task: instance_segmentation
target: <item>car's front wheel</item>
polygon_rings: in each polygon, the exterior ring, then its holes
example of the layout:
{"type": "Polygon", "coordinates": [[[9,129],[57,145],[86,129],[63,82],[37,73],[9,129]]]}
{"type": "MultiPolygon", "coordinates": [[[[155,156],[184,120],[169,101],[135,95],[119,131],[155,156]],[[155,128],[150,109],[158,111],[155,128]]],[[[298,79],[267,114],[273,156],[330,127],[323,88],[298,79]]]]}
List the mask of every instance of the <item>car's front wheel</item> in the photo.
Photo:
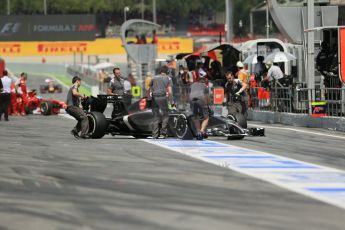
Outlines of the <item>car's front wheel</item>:
{"type": "Polygon", "coordinates": [[[247,127],[247,120],[243,114],[241,113],[234,113],[232,114],[228,114],[228,116],[227,116],[229,119],[234,121],[238,123],[241,127],[246,129],[247,127]]]}
{"type": "Polygon", "coordinates": [[[42,102],[40,106],[41,114],[47,116],[47,115],[51,115],[53,107],[53,104],[49,101],[46,101],[42,102]]]}
{"type": "Polygon", "coordinates": [[[194,138],[193,134],[190,127],[189,126],[187,117],[183,114],[181,114],[177,116],[175,125],[176,135],[179,138],[185,140],[190,140],[194,138]]]}
{"type": "Polygon", "coordinates": [[[106,130],[108,126],[108,123],[103,113],[97,112],[92,112],[87,114],[89,122],[89,135],[94,139],[98,139],[102,138],[105,134],[106,130]]]}

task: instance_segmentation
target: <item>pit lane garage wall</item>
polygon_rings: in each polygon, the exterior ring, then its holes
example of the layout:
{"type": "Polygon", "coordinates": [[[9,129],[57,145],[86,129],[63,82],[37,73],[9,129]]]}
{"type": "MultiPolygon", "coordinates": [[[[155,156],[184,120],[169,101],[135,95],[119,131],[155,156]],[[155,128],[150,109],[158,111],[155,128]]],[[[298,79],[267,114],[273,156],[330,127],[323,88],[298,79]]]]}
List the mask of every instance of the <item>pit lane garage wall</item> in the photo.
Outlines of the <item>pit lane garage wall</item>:
{"type": "MultiPolygon", "coordinates": [[[[68,41],[46,42],[47,41],[39,42],[0,42],[0,52],[2,57],[31,56],[59,56],[72,55],[82,53],[85,55],[100,55],[102,54],[107,55],[126,54],[125,50],[122,46],[121,38],[112,38],[110,39],[97,39],[94,41],[68,41]]],[[[193,52],[193,39],[189,38],[177,38],[159,38],[157,43],[158,47],[158,54],[169,55],[167,54],[184,53],[188,53],[193,52]]]]}

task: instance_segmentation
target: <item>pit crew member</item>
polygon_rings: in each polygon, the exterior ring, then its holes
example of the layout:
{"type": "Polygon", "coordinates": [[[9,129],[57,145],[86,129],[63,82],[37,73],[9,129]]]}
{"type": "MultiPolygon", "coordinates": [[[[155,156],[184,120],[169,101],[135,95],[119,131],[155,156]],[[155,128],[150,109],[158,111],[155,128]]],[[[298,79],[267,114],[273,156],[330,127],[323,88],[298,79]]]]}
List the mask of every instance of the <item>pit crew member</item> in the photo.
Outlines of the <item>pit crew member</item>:
{"type": "Polygon", "coordinates": [[[172,84],[170,79],[167,73],[168,70],[166,66],[163,66],[160,70],[160,74],[153,77],[151,81],[150,87],[150,91],[152,95],[152,102],[153,122],[152,137],[157,140],[161,134],[163,138],[167,138],[167,132],[169,116],[168,99],[169,98],[170,103],[173,104],[172,99],[172,84]]]}
{"type": "Polygon", "coordinates": [[[193,119],[197,133],[196,137],[198,140],[202,140],[203,138],[207,137],[205,130],[208,125],[209,117],[209,111],[208,106],[210,102],[210,98],[208,92],[208,88],[205,83],[205,77],[200,75],[198,81],[193,83],[191,86],[190,91],[189,99],[191,110],[193,114],[193,119]]]}
{"type": "Polygon", "coordinates": [[[77,139],[79,136],[79,132],[81,132],[79,137],[85,139],[89,138],[88,132],[89,128],[89,126],[88,117],[80,106],[80,98],[83,97],[79,92],[79,88],[81,84],[81,80],[78,76],[74,76],[72,80],[72,84],[73,84],[70,88],[67,95],[67,101],[66,106],[67,104],[66,112],[77,120],[78,122],[77,124],[71,132],[71,134],[75,136],[77,139]]]}
{"type": "Polygon", "coordinates": [[[227,81],[225,85],[225,97],[227,100],[228,113],[231,114],[238,113],[242,113],[246,118],[247,114],[248,102],[246,91],[247,87],[247,83],[235,78],[232,72],[231,71],[227,71],[226,73],[226,77],[227,81]]]}
{"type": "Polygon", "coordinates": [[[20,77],[16,83],[16,88],[17,94],[19,94],[21,98],[21,100],[17,100],[17,104],[18,102],[20,105],[20,111],[19,111],[22,116],[26,115],[25,110],[25,106],[28,102],[27,83],[26,85],[27,78],[27,74],[23,72],[24,73],[21,73],[20,77]]]}

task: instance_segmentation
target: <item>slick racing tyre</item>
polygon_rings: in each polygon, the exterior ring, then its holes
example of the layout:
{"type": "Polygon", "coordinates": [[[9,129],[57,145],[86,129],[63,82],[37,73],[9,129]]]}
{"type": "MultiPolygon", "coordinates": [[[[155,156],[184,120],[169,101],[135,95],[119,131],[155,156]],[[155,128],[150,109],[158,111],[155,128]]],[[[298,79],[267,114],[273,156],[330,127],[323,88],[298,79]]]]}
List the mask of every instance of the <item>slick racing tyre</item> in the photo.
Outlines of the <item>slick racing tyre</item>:
{"type": "Polygon", "coordinates": [[[47,115],[51,115],[52,110],[53,106],[53,104],[52,103],[48,101],[43,101],[45,102],[42,102],[40,106],[41,114],[47,116],[47,115]]]}
{"type": "Polygon", "coordinates": [[[191,140],[195,137],[194,136],[192,132],[190,126],[189,128],[189,123],[187,117],[183,114],[179,114],[181,115],[178,115],[175,125],[176,137],[180,138],[179,139],[187,140],[191,140]]]}
{"type": "Polygon", "coordinates": [[[108,124],[106,119],[103,113],[97,112],[92,112],[87,114],[89,122],[89,130],[88,134],[94,139],[98,139],[102,138],[105,134],[108,124]]]}
{"type": "MultiPolygon", "coordinates": [[[[236,113],[232,114],[228,114],[228,119],[235,121],[237,124],[243,128],[247,128],[247,122],[243,114],[239,113],[236,113]]],[[[233,136],[228,136],[227,140],[240,140],[244,138],[244,136],[242,135],[238,135],[238,136],[235,134],[240,134],[243,132],[239,130],[239,128],[233,125],[229,127],[229,130],[232,135],[233,136]]]]}
{"type": "Polygon", "coordinates": [[[228,114],[228,116],[227,116],[229,119],[234,121],[238,123],[241,127],[246,129],[247,127],[247,121],[243,114],[241,113],[235,113],[233,114],[228,114]]]}

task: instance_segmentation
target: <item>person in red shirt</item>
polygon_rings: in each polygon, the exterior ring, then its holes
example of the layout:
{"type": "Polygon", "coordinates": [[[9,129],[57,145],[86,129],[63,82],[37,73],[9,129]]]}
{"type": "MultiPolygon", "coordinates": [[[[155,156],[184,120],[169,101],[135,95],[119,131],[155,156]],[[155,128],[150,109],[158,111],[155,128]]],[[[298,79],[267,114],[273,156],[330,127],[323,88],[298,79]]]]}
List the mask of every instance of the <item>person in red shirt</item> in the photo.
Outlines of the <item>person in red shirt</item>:
{"type": "Polygon", "coordinates": [[[20,111],[19,111],[21,115],[26,115],[25,110],[25,106],[28,102],[28,97],[26,81],[27,79],[27,74],[23,72],[22,74],[21,72],[20,79],[17,81],[16,86],[16,90],[18,94],[20,94],[22,101],[20,107],[20,111]]]}
{"type": "Polygon", "coordinates": [[[152,35],[152,42],[150,43],[155,44],[159,43],[158,42],[158,38],[156,32],[156,30],[153,30],[152,35]]]}
{"type": "Polygon", "coordinates": [[[14,82],[11,84],[10,103],[9,110],[9,114],[17,116],[18,115],[19,115],[18,111],[17,96],[15,83],[14,82]]]}

